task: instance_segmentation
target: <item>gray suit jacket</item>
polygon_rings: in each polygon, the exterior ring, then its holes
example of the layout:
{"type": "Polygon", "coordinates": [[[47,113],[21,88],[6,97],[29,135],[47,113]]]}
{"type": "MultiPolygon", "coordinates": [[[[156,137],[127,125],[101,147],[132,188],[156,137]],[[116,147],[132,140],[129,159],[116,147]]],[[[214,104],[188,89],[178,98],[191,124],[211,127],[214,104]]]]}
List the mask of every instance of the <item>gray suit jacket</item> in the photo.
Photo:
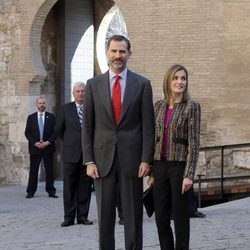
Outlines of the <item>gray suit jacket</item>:
{"type": "Polygon", "coordinates": [[[138,176],[139,165],[143,161],[151,164],[153,157],[154,131],[154,115],[152,97],[152,89],[149,80],[139,75],[128,70],[126,86],[122,106],[121,117],[118,126],[116,126],[113,116],[110,91],[109,76],[109,72],[98,76],[87,81],[85,92],[84,111],[84,119],[85,123],[83,127],[82,139],[83,145],[83,164],[92,161],[97,165],[100,177],[106,176],[110,170],[112,165],[115,151],[117,146],[119,161],[120,159],[121,170],[128,176],[134,177],[138,176]]]}

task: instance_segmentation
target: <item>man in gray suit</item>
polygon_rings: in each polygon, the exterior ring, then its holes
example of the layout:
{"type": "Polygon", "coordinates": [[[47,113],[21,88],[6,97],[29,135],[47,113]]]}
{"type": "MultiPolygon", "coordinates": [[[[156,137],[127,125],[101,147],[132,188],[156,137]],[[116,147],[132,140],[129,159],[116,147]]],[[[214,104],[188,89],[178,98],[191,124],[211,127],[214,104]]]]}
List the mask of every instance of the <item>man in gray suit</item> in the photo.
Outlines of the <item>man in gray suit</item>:
{"type": "Polygon", "coordinates": [[[74,224],[75,218],[77,219],[77,224],[91,225],[92,221],[88,220],[88,216],[91,197],[91,190],[92,180],[86,173],[86,167],[82,163],[82,149],[81,134],[82,130],[80,126],[84,126],[84,120],[81,118],[84,111],[82,106],[84,97],[85,83],[78,82],[73,85],[73,91],[74,101],[66,104],[62,106],[58,116],[56,130],[62,141],[62,149],[63,171],[63,191],[64,213],[64,220],[60,226],[65,227],[70,226],[74,224]]]}
{"type": "Polygon", "coordinates": [[[122,208],[124,218],[125,236],[125,246],[126,250],[134,249],[138,250],[142,250],[142,229],[143,207],[143,177],[149,174],[153,156],[154,130],[154,121],[151,84],[149,80],[127,69],[127,61],[131,55],[131,46],[129,40],[123,36],[115,35],[108,40],[106,53],[109,65],[109,71],[92,79],[88,80],[86,87],[84,104],[85,116],[85,124],[82,135],[83,141],[83,163],[87,165],[87,174],[95,180],[95,186],[97,202],[99,226],[99,245],[101,250],[111,250],[115,249],[114,231],[116,214],[116,205],[117,189],[120,189],[122,208]]]}

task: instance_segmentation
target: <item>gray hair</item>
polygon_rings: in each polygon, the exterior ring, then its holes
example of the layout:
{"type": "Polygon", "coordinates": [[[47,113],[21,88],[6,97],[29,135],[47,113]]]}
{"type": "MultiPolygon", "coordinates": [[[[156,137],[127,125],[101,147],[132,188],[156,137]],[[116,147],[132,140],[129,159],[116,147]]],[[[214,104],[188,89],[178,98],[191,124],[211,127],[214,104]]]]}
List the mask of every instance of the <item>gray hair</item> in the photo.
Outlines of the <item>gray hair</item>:
{"type": "Polygon", "coordinates": [[[73,85],[73,89],[77,87],[83,86],[84,88],[86,86],[84,82],[75,82],[73,85]]]}
{"type": "Polygon", "coordinates": [[[36,98],[36,102],[37,104],[38,100],[42,99],[46,101],[46,98],[44,96],[40,96],[36,98]]]}

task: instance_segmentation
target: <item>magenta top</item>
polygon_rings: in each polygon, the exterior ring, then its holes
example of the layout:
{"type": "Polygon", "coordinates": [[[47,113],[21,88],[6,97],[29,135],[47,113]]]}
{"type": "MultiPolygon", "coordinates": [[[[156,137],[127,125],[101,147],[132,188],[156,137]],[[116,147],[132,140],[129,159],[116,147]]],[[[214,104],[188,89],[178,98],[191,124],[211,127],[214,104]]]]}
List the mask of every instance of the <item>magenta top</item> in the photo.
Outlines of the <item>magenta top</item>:
{"type": "Polygon", "coordinates": [[[162,158],[165,158],[166,156],[167,147],[166,149],[167,144],[168,136],[167,130],[170,119],[173,109],[167,108],[166,110],[164,124],[164,132],[163,139],[162,154],[162,158]]]}

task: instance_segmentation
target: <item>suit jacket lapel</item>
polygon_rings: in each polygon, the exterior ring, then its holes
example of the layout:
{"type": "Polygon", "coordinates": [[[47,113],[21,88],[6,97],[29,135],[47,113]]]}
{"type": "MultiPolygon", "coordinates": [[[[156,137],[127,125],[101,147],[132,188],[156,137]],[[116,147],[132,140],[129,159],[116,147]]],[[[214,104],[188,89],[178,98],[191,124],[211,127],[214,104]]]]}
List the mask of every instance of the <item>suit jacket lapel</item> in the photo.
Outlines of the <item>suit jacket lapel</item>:
{"type": "Polygon", "coordinates": [[[36,126],[36,133],[37,137],[40,137],[39,126],[38,115],[37,111],[35,114],[34,112],[34,117],[33,115],[36,126]]]}
{"type": "Polygon", "coordinates": [[[73,118],[75,121],[75,123],[77,126],[78,127],[81,129],[81,126],[78,113],[77,107],[75,102],[72,102],[72,114],[73,118]]]}
{"type": "Polygon", "coordinates": [[[47,112],[45,112],[44,117],[44,130],[45,132],[46,128],[48,121],[48,117],[49,119],[47,112]]]}
{"type": "MultiPolygon", "coordinates": [[[[99,95],[106,110],[110,117],[113,121],[115,123],[113,114],[111,98],[110,89],[109,77],[109,73],[107,70],[107,72],[103,74],[98,85],[98,89],[99,95]]],[[[131,72],[131,71],[128,70],[127,75],[127,80],[123,99],[122,108],[121,112],[120,123],[124,116],[136,92],[138,87],[136,80],[133,76],[131,72]]]]}
{"type": "Polygon", "coordinates": [[[112,106],[111,100],[110,87],[109,77],[109,73],[108,71],[102,75],[100,79],[100,82],[98,82],[98,89],[99,95],[105,108],[111,119],[115,122],[114,120],[112,106]]]}
{"type": "Polygon", "coordinates": [[[124,95],[123,99],[121,115],[119,123],[121,122],[132,100],[135,95],[136,91],[137,91],[138,87],[136,80],[133,76],[131,72],[131,71],[128,70],[127,75],[127,80],[124,95]]]}

